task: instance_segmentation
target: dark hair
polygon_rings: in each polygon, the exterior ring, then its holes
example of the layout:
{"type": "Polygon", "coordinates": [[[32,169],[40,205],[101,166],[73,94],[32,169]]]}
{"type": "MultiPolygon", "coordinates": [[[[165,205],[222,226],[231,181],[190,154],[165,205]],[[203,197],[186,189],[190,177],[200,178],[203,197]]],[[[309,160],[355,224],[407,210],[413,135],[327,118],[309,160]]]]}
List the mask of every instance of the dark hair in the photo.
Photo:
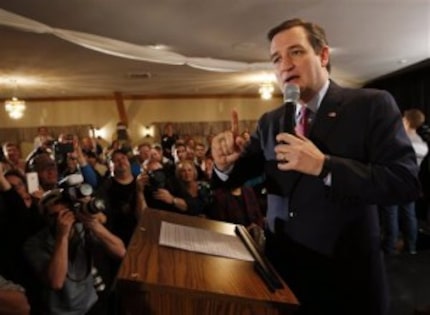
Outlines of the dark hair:
{"type": "Polygon", "coordinates": [[[128,155],[127,151],[121,148],[122,149],[116,149],[110,154],[110,158],[113,159],[114,156],[118,154],[125,155],[127,158],[128,156],[128,155]]]}
{"type": "Polygon", "coordinates": [[[7,148],[10,147],[14,147],[19,150],[20,150],[20,149],[16,143],[12,142],[6,142],[2,144],[3,153],[6,154],[7,152],[7,148]]]}
{"type": "Polygon", "coordinates": [[[150,143],[148,142],[142,142],[144,143],[140,143],[138,146],[138,150],[139,150],[143,147],[147,147],[151,148],[152,147],[150,143]]]}
{"type": "Polygon", "coordinates": [[[88,158],[93,158],[97,159],[97,154],[94,152],[90,150],[82,150],[84,155],[88,158]]]}
{"type": "Polygon", "coordinates": [[[26,178],[21,171],[20,171],[16,169],[13,169],[9,170],[4,173],[4,177],[13,176],[20,178],[25,185],[27,183],[26,178]]]}
{"type": "Polygon", "coordinates": [[[44,151],[41,151],[33,156],[28,162],[26,166],[26,171],[33,171],[38,172],[46,168],[46,166],[54,166],[58,167],[54,159],[52,159],[49,153],[44,151]]]}
{"type": "Polygon", "coordinates": [[[42,197],[39,201],[38,205],[39,211],[40,214],[45,216],[46,214],[47,207],[50,206],[63,203],[66,204],[62,191],[64,190],[60,189],[53,189],[45,192],[42,197]]]}
{"type": "MultiPolygon", "coordinates": [[[[314,23],[308,22],[298,18],[287,20],[269,30],[267,37],[271,42],[274,36],[283,31],[290,29],[294,27],[301,27],[306,31],[308,41],[316,53],[320,53],[323,47],[328,45],[328,43],[324,29],[320,26],[314,23]]],[[[330,60],[325,68],[330,72],[331,67],[330,60]]]]}

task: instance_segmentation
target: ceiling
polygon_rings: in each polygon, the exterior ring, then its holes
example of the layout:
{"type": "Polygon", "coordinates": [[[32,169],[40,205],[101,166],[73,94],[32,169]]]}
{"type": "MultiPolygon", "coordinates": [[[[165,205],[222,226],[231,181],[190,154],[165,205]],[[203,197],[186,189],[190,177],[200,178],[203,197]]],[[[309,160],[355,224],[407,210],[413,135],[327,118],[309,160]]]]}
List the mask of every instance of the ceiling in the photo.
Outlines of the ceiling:
{"type": "Polygon", "coordinates": [[[430,58],[430,0],[215,0],[70,0],[66,1],[50,0],[0,0],[3,16],[0,21],[0,99],[15,95],[21,98],[80,97],[109,96],[118,91],[126,95],[256,95],[260,76],[270,73],[266,33],[270,28],[286,19],[299,17],[316,22],[325,28],[332,51],[332,77],[339,83],[349,86],[359,86],[370,80],[430,58]],[[108,49],[89,49],[89,44],[77,45],[75,35],[110,41],[122,52],[122,56],[105,53],[108,49]],[[166,50],[156,50],[153,45],[167,45],[166,50]],[[11,13],[15,14],[13,23],[4,17],[11,13]],[[146,61],[148,51],[156,61],[146,61]],[[30,20],[15,20],[21,16],[30,20]]]}

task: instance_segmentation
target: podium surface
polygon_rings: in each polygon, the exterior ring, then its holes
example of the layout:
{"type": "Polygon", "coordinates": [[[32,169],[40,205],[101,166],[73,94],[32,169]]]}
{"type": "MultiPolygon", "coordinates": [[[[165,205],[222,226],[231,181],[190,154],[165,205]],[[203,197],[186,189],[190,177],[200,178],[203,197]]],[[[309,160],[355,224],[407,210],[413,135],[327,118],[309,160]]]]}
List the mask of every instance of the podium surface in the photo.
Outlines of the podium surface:
{"type": "Polygon", "coordinates": [[[235,225],[191,216],[151,209],[146,209],[142,218],[133,235],[117,276],[117,288],[120,301],[121,314],[133,315],[150,314],[162,315],[169,314],[192,315],[239,315],[243,314],[252,315],[264,315],[291,314],[298,306],[297,299],[285,283],[284,288],[271,292],[255,270],[252,262],[193,252],[159,245],[160,226],[162,221],[209,230],[231,235],[235,235],[235,225]]]}

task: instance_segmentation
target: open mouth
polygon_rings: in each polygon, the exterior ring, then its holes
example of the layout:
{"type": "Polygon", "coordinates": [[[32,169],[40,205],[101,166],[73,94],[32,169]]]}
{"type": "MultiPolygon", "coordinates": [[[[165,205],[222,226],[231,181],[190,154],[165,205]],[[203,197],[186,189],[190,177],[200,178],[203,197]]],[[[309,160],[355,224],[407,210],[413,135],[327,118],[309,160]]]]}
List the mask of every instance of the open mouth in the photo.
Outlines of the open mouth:
{"type": "Polygon", "coordinates": [[[290,83],[290,82],[295,80],[299,78],[299,76],[297,75],[292,75],[294,76],[290,76],[285,79],[284,83],[290,83]]]}

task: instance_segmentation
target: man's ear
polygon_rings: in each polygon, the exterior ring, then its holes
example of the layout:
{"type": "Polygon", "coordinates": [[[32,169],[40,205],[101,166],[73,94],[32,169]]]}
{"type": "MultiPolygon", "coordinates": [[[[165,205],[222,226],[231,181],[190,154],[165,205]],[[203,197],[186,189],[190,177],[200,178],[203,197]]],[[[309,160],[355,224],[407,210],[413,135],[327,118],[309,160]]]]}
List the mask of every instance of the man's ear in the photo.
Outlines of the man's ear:
{"type": "Polygon", "coordinates": [[[330,51],[328,46],[323,46],[320,53],[321,65],[326,68],[329,62],[330,56],[330,51]]]}

